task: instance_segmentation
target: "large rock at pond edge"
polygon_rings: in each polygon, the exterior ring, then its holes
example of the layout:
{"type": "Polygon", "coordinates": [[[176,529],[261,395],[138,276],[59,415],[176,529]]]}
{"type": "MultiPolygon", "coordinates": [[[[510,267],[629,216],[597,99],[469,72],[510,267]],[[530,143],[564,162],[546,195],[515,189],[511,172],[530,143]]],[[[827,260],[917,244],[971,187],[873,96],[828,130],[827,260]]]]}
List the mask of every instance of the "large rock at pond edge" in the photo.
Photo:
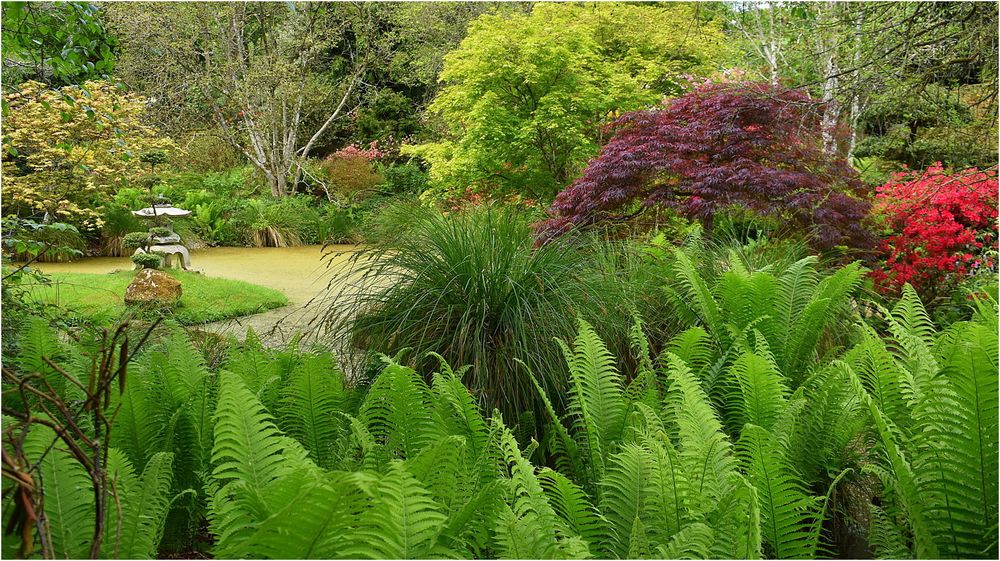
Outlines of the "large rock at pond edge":
{"type": "Polygon", "coordinates": [[[126,304],[138,304],[162,306],[170,306],[174,304],[180,299],[182,291],[180,282],[162,271],[147,268],[140,271],[126,289],[124,299],[126,304]]]}

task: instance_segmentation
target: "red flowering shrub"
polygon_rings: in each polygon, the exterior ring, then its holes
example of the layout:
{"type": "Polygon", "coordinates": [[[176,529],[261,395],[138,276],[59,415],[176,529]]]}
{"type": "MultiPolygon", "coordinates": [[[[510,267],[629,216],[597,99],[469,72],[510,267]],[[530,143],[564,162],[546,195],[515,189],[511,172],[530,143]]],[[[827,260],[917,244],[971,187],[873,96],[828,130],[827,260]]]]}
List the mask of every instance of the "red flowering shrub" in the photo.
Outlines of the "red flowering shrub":
{"type": "Polygon", "coordinates": [[[886,253],[885,268],[873,270],[871,274],[877,285],[883,292],[894,292],[908,281],[927,301],[946,294],[971,273],[977,270],[993,271],[995,264],[991,256],[997,249],[998,184],[996,172],[972,168],[953,174],[947,172],[938,163],[921,172],[895,174],[888,182],[877,189],[874,213],[882,219],[886,234],[881,243],[881,250],[886,253]]]}
{"type": "Polygon", "coordinates": [[[615,133],[596,158],[591,160],[580,178],[558,195],[550,210],[550,219],[540,225],[540,237],[545,240],[572,228],[608,219],[640,202],[645,206],[664,205],[690,217],[710,222],[715,213],[733,205],[794,224],[810,235],[815,246],[825,249],[837,245],[874,248],[874,237],[863,225],[869,209],[864,186],[846,160],[824,154],[819,119],[820,104],[804,92],[761,83],[704,84],[687,94],[669,102],[663,110],[629,112],[614,123],[615,133]]]}

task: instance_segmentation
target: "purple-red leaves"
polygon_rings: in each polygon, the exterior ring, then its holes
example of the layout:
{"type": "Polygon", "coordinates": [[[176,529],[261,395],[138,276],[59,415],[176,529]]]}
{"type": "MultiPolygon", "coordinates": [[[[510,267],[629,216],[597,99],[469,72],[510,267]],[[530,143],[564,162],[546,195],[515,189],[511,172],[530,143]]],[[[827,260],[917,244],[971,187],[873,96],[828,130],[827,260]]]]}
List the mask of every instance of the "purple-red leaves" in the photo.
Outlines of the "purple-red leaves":
{"type": "Polygon", "coordinates": [[[580,178],[558,195],[549,211],[551,218],[538,226],[541,239],[549,239],[575,227],[600,222],[638,200],[647,206],[665,204],[694,219],[709,220],[720,209],[735,204],[764,215],[793,221],[808,233],[818,248],[837,246],[872,247],[874,238],[862,224],[869,210],[864,187],[845,158],[824,154],[819,122],[820,104],[801,91],[758,83],[707,84],[667,104],[664,109],[627,113],[613,124],[615,134],[597,157],[590,161],[580,178]]]}

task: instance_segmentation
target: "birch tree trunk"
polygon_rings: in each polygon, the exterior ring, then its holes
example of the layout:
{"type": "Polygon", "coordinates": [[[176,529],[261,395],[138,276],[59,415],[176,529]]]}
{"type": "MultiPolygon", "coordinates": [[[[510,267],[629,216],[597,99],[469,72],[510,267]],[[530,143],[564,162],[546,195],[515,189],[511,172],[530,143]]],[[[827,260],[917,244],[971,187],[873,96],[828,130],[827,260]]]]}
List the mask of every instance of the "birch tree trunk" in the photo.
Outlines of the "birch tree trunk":
{"type": "Polygon", "coordinates": [[[823,113],[821,122],[824,151],[828,154],[834,154],[837,150],[835,131],[840,117],[840,106],[836,96],[838,88],[838,74],[837,49],[838,43],[836,31],[836,14],[837,4],[832,1],[827,1],[821,13],[820,22],[820,52],[823,58],[824,78],[822,91],[823,113]]]}
{"type": "MultiPolygon", "coordinates": [[[[319,4],[299,5],[293,10],[280,5],[235,4],[228,13],[228,21],[214,28],[224,31],[218,42],[221,48],[213,65],[226,70],[227,83],[219,84],[224,102],[211,99],[215,120],[231,145],[243,153],[262,174],[273,196],[282,197],[294,194],[301,175],[301,162],[336,120],[345,113],[366,65],[360,62],[341,79],[340,92],[333,91],[335,107],[319,117],[320,126],[310,133],[302,130],[307,118],[306,109],[310,73],[323,70],[313,68],[318,62],[317,56],[342,35],[331,33],[328,22],[318,16],[329,7],[319,4]],[[310,135],[303,145],[303,133],[310,135]],[[290,26],[292,33],[280,26],[290,26]]],[[[310,119],[317,122],[315,112],[310,119]]]]}

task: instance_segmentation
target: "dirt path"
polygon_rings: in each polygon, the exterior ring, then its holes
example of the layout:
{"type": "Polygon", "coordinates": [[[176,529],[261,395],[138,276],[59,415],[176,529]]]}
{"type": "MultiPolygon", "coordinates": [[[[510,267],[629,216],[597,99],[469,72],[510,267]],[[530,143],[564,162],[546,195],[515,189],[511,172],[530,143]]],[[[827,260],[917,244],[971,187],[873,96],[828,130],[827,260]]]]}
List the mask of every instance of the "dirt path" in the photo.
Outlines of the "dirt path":
{"type": "MultiPolygon", "coordinates": [[[[332,274],[343,269],[351,255],[359,247],[351,245],[327,246],[325,253],[338,252],[333,258],[323,258],[324,252],[320,245],[286,248],[241,248],[227,247],[196,250],[191,252],[192,268],[209,276],[241,280],[275,289],[285,294],[289,301],[288,306],[249,316],[207,324],[200,328],[217,333],[230,333],[242,338],[248,327],[252,327],[268,345],[283,345],[295,332],[309,332],[309,323],[322,308],[321,304],[309,301],[325,290],[332,274]]],[[[47,263],[38,265],[43,272],[107,273],[116,270],[133,268],[129,258],[89,258],[70,263],[47,263]]]]}

